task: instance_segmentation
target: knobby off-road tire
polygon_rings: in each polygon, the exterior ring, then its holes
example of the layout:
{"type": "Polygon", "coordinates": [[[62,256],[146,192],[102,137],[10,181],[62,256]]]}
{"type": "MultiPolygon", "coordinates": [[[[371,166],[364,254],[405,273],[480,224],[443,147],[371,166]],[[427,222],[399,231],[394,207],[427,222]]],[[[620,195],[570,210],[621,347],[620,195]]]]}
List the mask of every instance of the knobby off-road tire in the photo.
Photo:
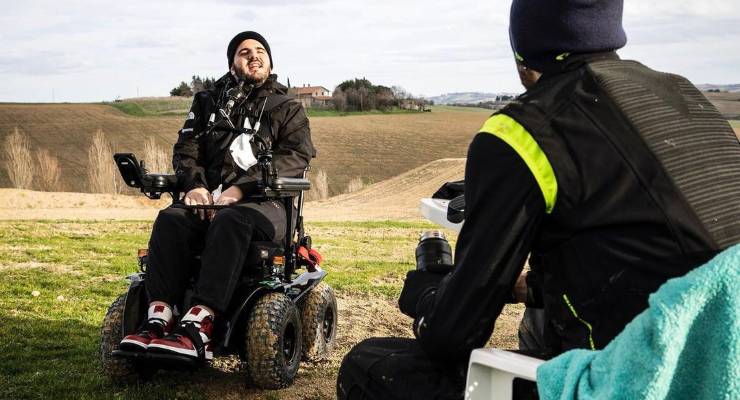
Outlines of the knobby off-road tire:
{"type": "Polygon", "coordinates": [[[336,299],[330,286],[324,282],[321,282],[306,294],[304,299],[300,305],[301,320],[303,335],[303,350],[302,354],[304,360],[316,361],[326,359],[333,350],[336,344],[336,335],[338,318],[336,299]]]}
{"type": "Polygon", "coordinates": [[[139,370],[132,361],[123,358],[113,357],[112,352],[118,350],[120,342],[122,339],[122,322],[126,298],[126,294],[121,294],[110,306],[102,324],[101,333],[101,341],[99,350],[102,370],[103,374],[107,376],[116,384],[127,384],[137,382],[138,380],[147,378],[150,374],[148,371],[139,370]]]}
{"type": "Polygon", "coordinates": [[[250,314],[246,329],[244,348],[247,365],[248,376],[247,381],[263,389],[277,389],[289,386],[297,373],[301,356],[301,326],[298,311],[293,302],[284,293],[269,293],[257,300],[250,314]]]}

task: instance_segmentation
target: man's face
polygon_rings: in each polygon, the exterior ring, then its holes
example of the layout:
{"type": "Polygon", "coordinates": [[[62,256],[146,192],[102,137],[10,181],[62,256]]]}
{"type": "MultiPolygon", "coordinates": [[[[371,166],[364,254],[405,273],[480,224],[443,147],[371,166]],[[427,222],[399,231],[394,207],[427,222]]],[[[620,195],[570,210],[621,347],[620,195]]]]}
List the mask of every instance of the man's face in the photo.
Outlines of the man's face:
{"type": "Polygon", "coordinates": [[[232,61],[231,72],[238,78],[244,79],[249,82],[259,84],[264,83],[271,73],[271,66],[269,56],[266,50],[260,42],[252,39],[246,39],[238,47],[232,61]]]}
{"type": "Polygon", "coordinates": [[[522,85],[528,90],[534,86],[542,75],[542,73],[532,69],[528,68],[522,64],[518,62],[516,62],[517,71],[519,75],[522,85]]]}

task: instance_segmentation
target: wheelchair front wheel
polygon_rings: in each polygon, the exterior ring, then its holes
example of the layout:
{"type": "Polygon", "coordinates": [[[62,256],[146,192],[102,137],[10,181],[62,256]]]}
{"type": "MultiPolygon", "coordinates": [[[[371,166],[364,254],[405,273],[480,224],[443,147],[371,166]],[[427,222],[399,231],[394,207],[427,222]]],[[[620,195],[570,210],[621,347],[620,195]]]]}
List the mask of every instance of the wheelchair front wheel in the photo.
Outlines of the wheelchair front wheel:
{"type": "Polygon", "coordinates": [[[248,381],[263,389],[277,389],[286,387],[291,384],[297,373],[301,356],[302,342],[301,325],[297,308],[290,298],[282,293],[273,292],[265,295],[258,299],[251,311],[246,327],[244,343],[244,352],[248,375],[248,381]]]}

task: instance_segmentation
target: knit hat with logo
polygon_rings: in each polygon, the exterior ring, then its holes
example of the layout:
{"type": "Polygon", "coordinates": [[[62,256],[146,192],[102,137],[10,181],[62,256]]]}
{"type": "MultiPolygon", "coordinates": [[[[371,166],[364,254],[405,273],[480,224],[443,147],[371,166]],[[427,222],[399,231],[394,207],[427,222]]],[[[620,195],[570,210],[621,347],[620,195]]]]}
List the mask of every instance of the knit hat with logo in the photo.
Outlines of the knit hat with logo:
{"type": "Polygon", "coordinates": [[[252,31],[246,31],[239,33],[232,38],[227,48],[227,57],[228,67],[230,68],[233,62],[236,51],[241,43],[245,40],[252,39],[257,41],[262,44],[266,51],[268,55],[270,62],[271,68],[274,69],[274,64],[271,53],[270,47],[266,40],[263,36],[256,32],[252,31]]]}
{"type": "Polygon", "coordinates": [[[605,52],[619,49],[626,44],[627,38],[622,26],[623,0],[513,0],[510,15],[510,41],[517,61],[530,68],[543,72],[555,70],[571,55],[576,54],[605,52]]]}

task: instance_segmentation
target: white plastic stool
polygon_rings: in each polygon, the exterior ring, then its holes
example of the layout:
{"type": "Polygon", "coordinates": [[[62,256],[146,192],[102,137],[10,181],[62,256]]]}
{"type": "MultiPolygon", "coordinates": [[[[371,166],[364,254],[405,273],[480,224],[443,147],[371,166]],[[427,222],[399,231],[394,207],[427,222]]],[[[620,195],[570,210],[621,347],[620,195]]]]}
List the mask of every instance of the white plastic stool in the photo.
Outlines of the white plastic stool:
{"type": "Polygon", "coordinates": [[[511,400],[513,391],[512,386],[514,378],[520,378],[536,382],[536,369],[546,361],[500,349],[484,348],[475,350],[471,353],[466,384],[465,395],[465,400],[511,400]]]}

